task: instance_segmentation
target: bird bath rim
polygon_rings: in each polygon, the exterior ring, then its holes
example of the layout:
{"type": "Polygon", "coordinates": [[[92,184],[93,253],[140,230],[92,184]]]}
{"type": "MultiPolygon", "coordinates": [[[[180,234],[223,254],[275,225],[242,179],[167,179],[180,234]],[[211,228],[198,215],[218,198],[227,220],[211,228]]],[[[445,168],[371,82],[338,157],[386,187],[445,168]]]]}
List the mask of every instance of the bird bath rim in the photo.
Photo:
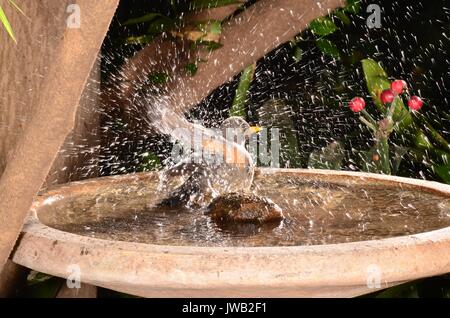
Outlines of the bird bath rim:
{"type": "MultiPolygon", "coordinates": [[[[21,238],[13,254],[13,261],[27,267],[60,277],[68,277],[67,266],[78,263],[83,273],[82,281],[88,283],[142,296],[212,296],[271,296],[356,296],[410,280],[450,272],[450,227],[421,233],[376,240],[323,245],[248,247],[212,247],[161,245],[99,239],[65,232],[49,227],[39,221],[36,211],[48,196],[76,190],[82,192],[89,188],[119,182],[138,180],[148,177],[153,173],[144,173],[100,178],[72,183],[49,191],[46,195],[38,197],[25,224],[21,238]],[[367,285],[368,270],[380,271],[380,284],[373,288],[367,285]]],[[[450,197],[450,186],[435,182],[383,175],[356,172],[321,170],[285,169],[264,168],[258,170],[258,174],[291,174],[353,180],[358,179],[370,181],[409,185],[427,191],[450,197]]]]}

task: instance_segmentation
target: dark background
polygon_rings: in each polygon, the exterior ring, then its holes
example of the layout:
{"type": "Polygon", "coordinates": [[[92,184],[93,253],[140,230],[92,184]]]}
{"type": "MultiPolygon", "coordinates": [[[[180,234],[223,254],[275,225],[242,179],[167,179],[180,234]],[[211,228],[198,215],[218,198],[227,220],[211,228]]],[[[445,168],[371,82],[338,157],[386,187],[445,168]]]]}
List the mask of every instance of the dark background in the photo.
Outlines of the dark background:
{"type": "MultiPolygon", "coordinates": [[[[322,53],[316,46],[313,34],[308,30],[299,35],[303,38],[298,44],[303,52],[301,60],[295,63],[293,49],[289,43],[277,48],[258,62],[256,74],[249,91],[248,110],[248,120],[252,123],[258,123],[258,109],[267,101],[274,98],[284,101],[293,112],[288,116],[293,118],[301,159],[298,167],[306,167],[309,154],[335,140],[343,142],[347,151],[369,148],[372,142],[370,134],[347,108],[347,103],[353,96],[362,96],[370,100],[363,76],[360,60],[369,57],[381,63],[389,76],[406,80],[412,93],[422,96],[426,102],[423,112],[445,138],[450,140],[450,118],[448,93],[450,85],[450,61],[447,53],[450,45],[450,8],[445,0],[409,1],[362,1],[361,10],[358,14],[350,14],[351,23],[346,25],[337,19],[333,20],[340,29],[328,38],[341,50],[341,59],[334,59],[322,53]],[[370,13],[366,13],[367,4],[378,4],[381,8],[382,28],[369,29],[366,25],[366,20],[370,13]]],[[[149,12],[159,12],[169,16],[176,16],[168,1],[154,1],[122,0],[103,48],[104,59],[103,68],[105,80],[122,62],[124,57],[130,56],[142,46],[123,44],[123,38],[140,32],[140,26],[126,28],[120,23],[132,17],[136,17],[149,12]]],[[[171,147],[163,136],[137,136],[124,140],[118,147],[108,147],[105,159],[114,154],[118,158],[113,164],[108,160],[104,160],[104,174],[139,171],[140,163],[136,155],[149,150],[164,158],[171,147]]],[[[219,88],[189,114],[193,118],[200,119],[210,126],[216,126],[227,117],[238,81],[238,77],[219,88]]],[[[399,171],[400,175],[422,178],[436,178],[426,166],[405,157],[399,171]]],[[[349,155],[345,164],[345,169],[357,169],[349,155]]],[[[409,144],[402,139],[401,144],[409,144]]]]}

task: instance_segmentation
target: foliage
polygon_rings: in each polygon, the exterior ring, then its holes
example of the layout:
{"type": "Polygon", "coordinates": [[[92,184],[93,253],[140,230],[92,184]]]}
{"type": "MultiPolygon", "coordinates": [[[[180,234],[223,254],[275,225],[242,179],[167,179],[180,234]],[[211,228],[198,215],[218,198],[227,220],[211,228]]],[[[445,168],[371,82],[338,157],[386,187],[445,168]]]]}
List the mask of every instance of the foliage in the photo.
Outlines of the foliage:
{"type": "MultiPolygon", "coordinates": [[[[345,8],[335,10],[328,16],[317,18],[310,23],[309,29],[313,36],[313,41],[315,41],[316,45],[322,53],[336,59],[340,59],[341,53],[339,49],[328,36],[332,35],[339,29],[334,20],[339,20],[346,25],[350,24],[350,19],[348,14],[358,14],[361,8],[361,0],[347,0],[345,8]]],[[[293,42],[295,61],[299,60],[298,54],[302,51],[297,44],[305,39],[297,37],[293,42]]]]}
{"type": "MultiPolygon", "coordinates": [[[[387,74],[380,64],[371,59],[366,59],[361,62],[367,88],[375,106],[370,112],[365,110],[361,111],[360,120],[372,134],[373,146],[367,150],[353,152],[361,170],[375,173],[396,174],[404,156],[408,154],[414,154],[413,159],[427,164],[442,181],[450,183],[450,149],[447,141],[428,121],[421,113],[408,111],[402,95],[398,95],[390,105],[383,104],[380,98],[381,92],[389,88],[391,83],[387,74]],[[434,156],[433,160],[427,160],[428,156],[434,156]]],[[[328,162],[322,163],[318,166],[337,167],[331,158],[328,162]]],[[[314,162],[310,167],[317,167],[315,158],[318,153],[312,153],[310,161],[314,162]]],[[[339,156],[343,149],[339,147],[335,155],[339,156]]],[[[325,148],[329,152],[332,144],[325,148]]]]}
{"type": "Polygon", "coordinates": [[[170,76],[166,73],[162,72],[155,72],[157,73],[153,73],[148,76],[148,81],[153,84],[165,84],[170,80],[170,76]]]}
{"type": "Polygon", "coordinates": [[[161,162],[157,155],[153,153],[149,152],[145,152],[140,155],[141,158],[140,161],[141,162],[137,170],[139,172],[145,172],[158,170],[162,167],[161,162]]]}
{"type": "Polygon", "coordinates": [[[232,105],[230,111],[230,116],[238,116],[246,119],[245,101],[246,103],[249,88],[254,76],[255,71],[256,67],[256,64],[252,64],[242,71],[239,82],[232,105]]]}
{"type": "Polygon", "coordinates": [[[65,281],[63,279],[45,274],[40,272],[34,271],[30,271],[30,272],[27,278],[27,286],[23,292],[24,296],[28,297],[39,298],[55,298],[58,292],[65,281]]]}
{"type": "Polygon", "coordinates": [[[321,169],[340,170],[342,166],[342,163],[345,157],[344,148],[341,142],[335,141],[319,150],[317,150],[312,152],[309,158],[308,164],[308,168],[321,169]]]}
{"type": "MultiPolygon", "coordinates": [[[[0,6],[0,21],[4,28],[7,32],[11,39],[16,43],[17,43],[17,41],[14,33],[10,23],[1,5],[0,6]]],[[[12,0],[8,0],[8,3],[15,9],[19,12],[24,15],[24,13],[18,5],[12,0]]]]}
{"type": "Polygon", "coordinates": [[[199,11],[206,9],[242,3],[242,1],[232,0],[194,0],[187,3],[178,1],[170,1],[172,11],[167,15],[157,12],[149,12],[141,16],[131,18],[125,21],[123,25],[128,27],[136,25],[140,25],[136,34],[130,36],[125,39],[125,43],[145,44],[149,43],[157,36],[164,32],[170,33],[175,36],[185,37],[197,44],[203,44],[209,49],[215,49],[219,47],[218,42],[218,36],[221,32],[221,21],[212,20],[199,22],[193,27],[186,27],[184,17],[189,13],[199,11]],[[146,27],[143,35],[140,30],[142,26],[146,27]]]}
{"type": "Polygon", "coordinates": [[[197,63],[190,63],[186,64],[184,68],[185,68],[186,72],[191,76],[194,76],[196,73],[198,68],[197,63]]]}

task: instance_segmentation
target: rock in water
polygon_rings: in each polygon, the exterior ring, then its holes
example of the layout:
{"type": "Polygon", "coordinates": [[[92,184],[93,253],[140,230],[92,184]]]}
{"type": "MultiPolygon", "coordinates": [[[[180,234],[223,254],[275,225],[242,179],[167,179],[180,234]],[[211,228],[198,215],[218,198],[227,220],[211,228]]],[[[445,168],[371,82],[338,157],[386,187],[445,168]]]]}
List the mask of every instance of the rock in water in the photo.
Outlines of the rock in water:
{"type": "Polygon", "coordinates": [[[280,222],[284,217],[281,208],[270,199],[252,194],[228,193],[215,198],[208,207],[207,213],[215,222],[220,224],[233,223],[243,223],[262,224],[272,222],[280,222]]]}

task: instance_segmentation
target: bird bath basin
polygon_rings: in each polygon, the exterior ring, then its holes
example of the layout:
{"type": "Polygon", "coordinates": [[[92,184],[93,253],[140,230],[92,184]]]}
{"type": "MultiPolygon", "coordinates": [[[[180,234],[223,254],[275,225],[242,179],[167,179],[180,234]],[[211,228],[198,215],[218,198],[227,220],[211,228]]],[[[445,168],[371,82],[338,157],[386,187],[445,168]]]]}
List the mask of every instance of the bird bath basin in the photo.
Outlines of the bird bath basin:
{"type": "Polygon", "coordinates": [[[286,218],[282,223],[262,226],[246,225],[229,228],[220,228],[200,211],[159,210],[151,207],[157,199],[156,189],[159,174],[149,173],[100,178],[65,185],[38,196],[24,227],[22,236],[13,255],[14,262],[38,271],[67,278],[73,265],[79,266],[82,282],[140,296],[159,297],[226,297],[355,296],[371,292],[410,280],[450,272],[450,186],[434,182],[371,174],[317,170],[259,169],[256,173],[253,187],[256,192],[267,196],[282,207],[286,218]]]}

